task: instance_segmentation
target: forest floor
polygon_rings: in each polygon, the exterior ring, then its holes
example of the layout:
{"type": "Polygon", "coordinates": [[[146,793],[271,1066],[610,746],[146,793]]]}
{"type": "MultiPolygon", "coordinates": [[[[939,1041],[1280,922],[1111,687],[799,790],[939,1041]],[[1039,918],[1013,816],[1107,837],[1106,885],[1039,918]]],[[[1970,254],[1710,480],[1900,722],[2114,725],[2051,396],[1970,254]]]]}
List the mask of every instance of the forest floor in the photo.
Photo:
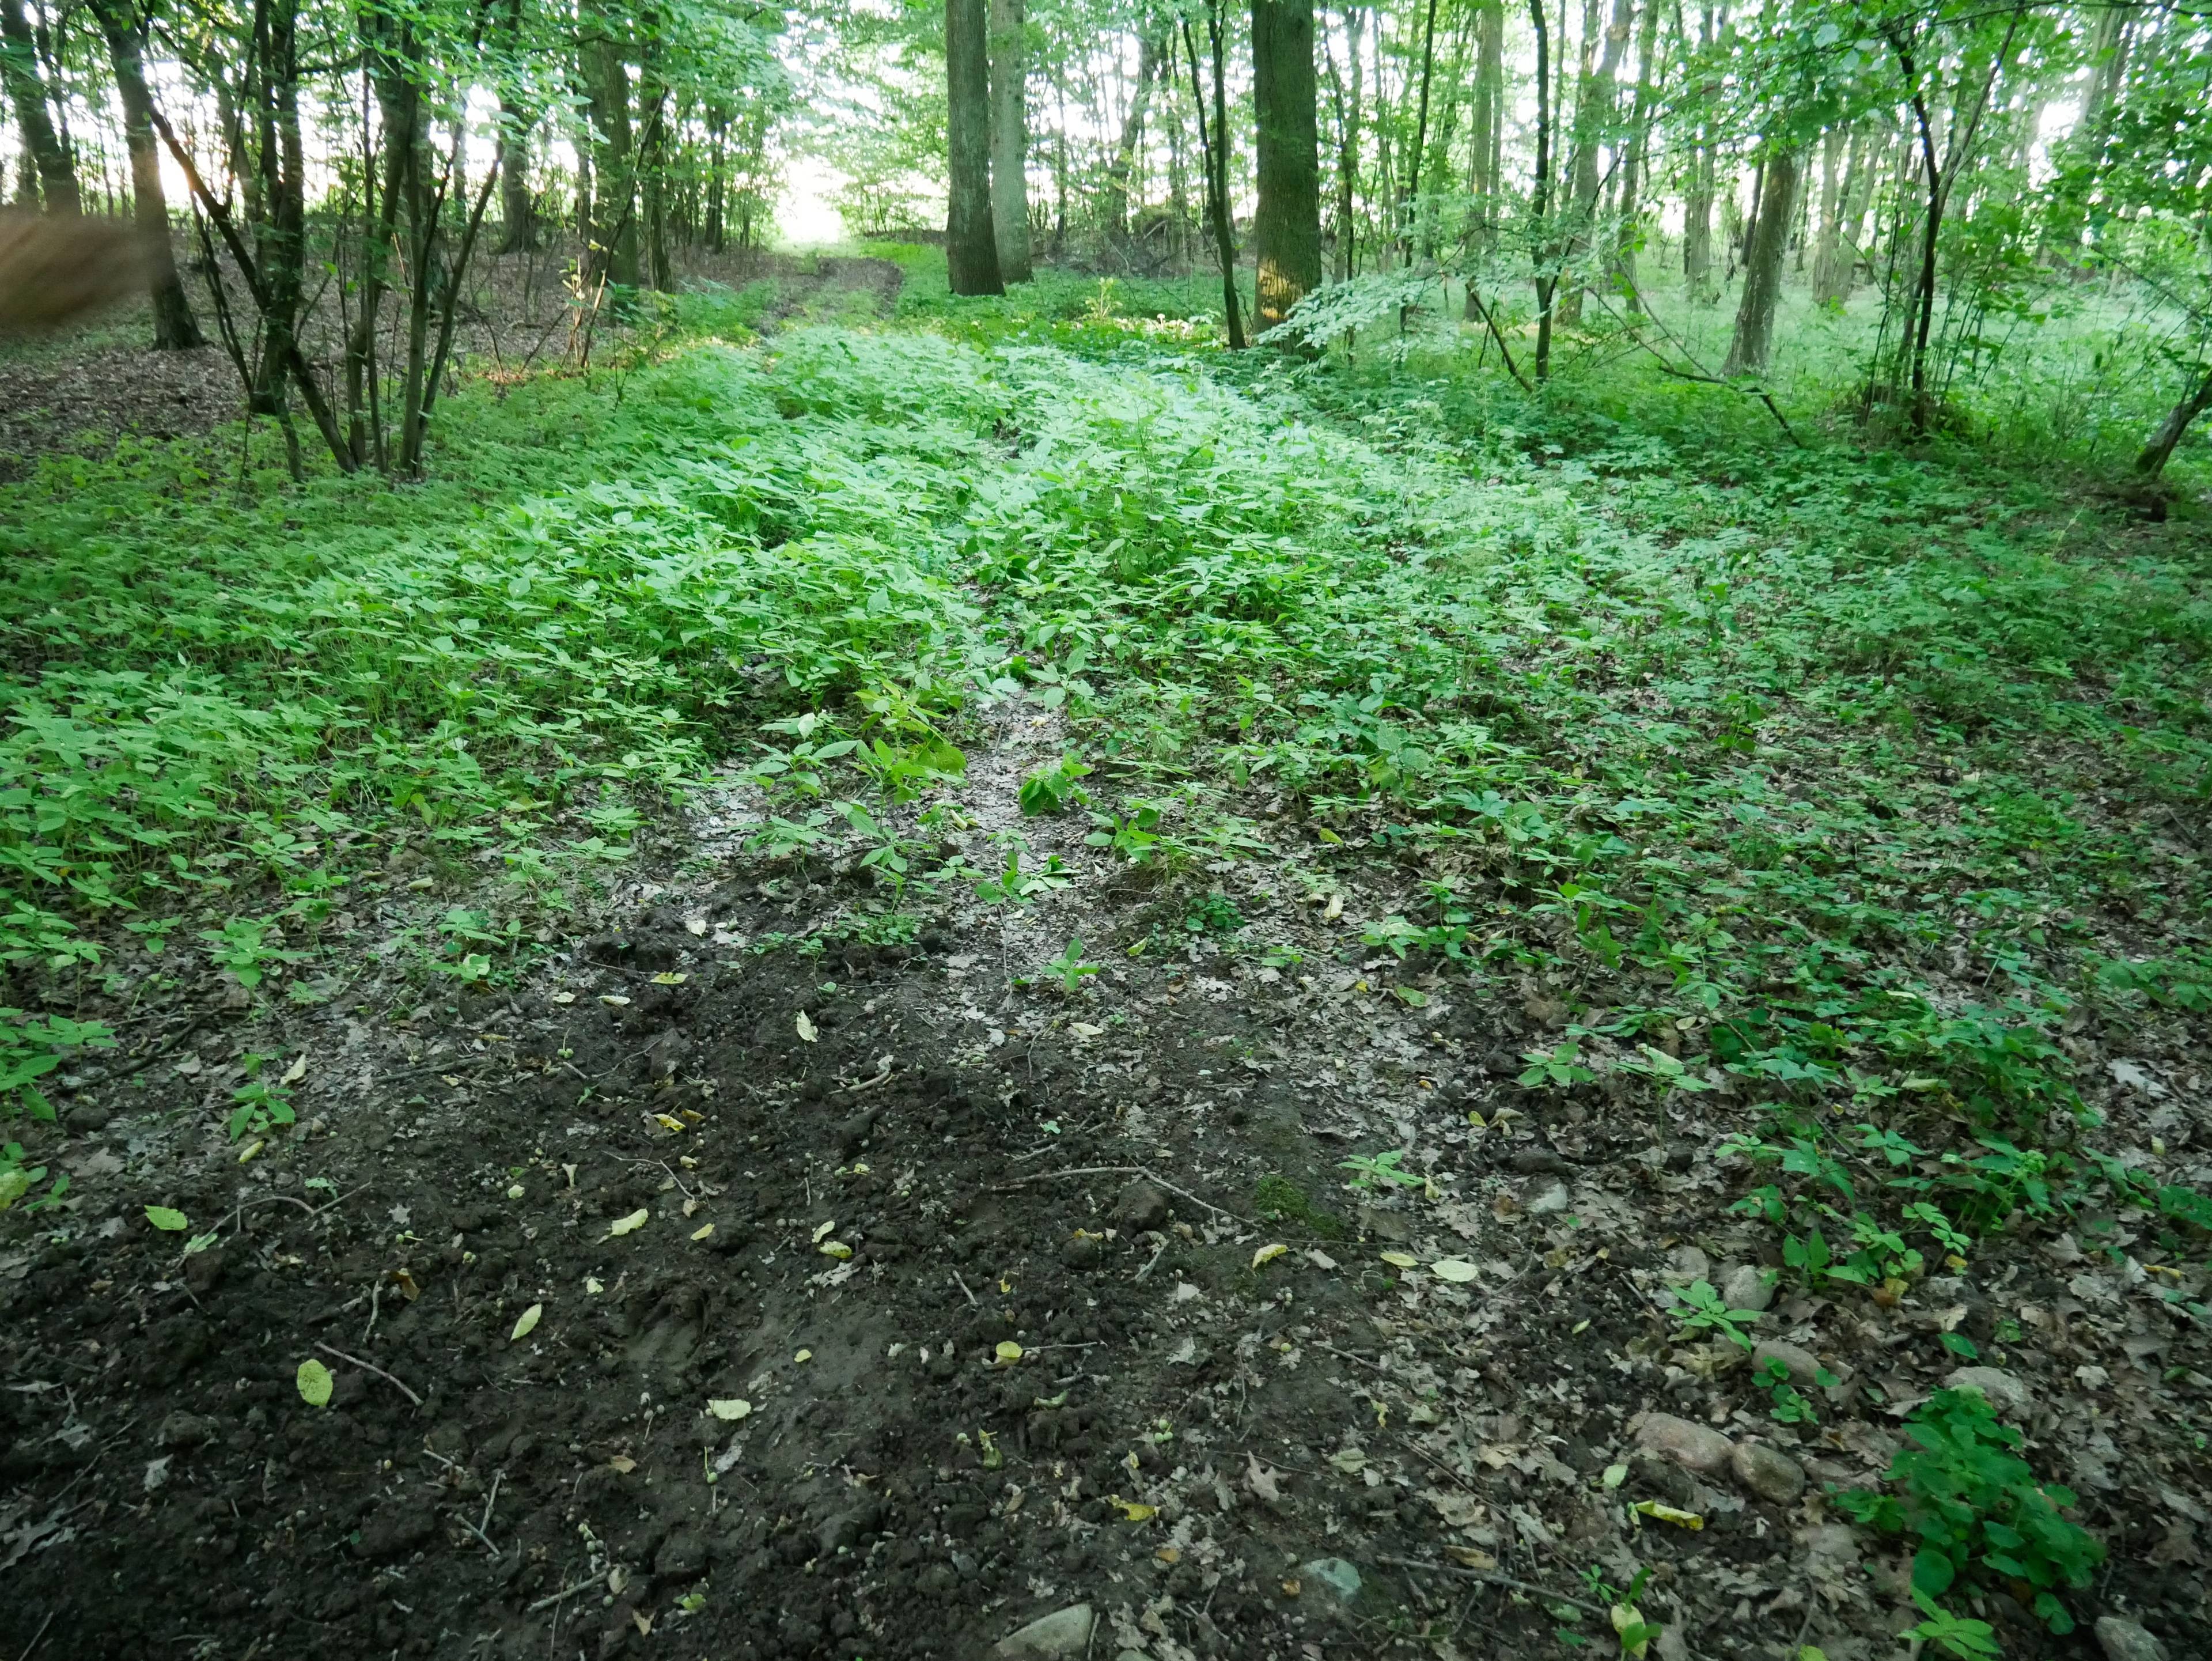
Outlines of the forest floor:
{"type": "MultiPolygon", "coordinates": [[[[564,765],[447,767],[455,729],[371,776],[392,816],[275,810],[96,926],[102,962],[18,973],[20,1001],[114,1031],[45,1079],[58,1121],[18,1120],[21,1164],[67,1191],[1,1224],[0,1653],[60,1657],[1250,1658],[1613,1654],[1871,1661],[1999,1643],[2008,1656],[2203,1653],[2212,1487],[2201,788],[2205,545],[2194,520],[2137,526],[2002,484],[1900,466],[1868,484],[1721,461],[1692,478],[1621,437],[1568,458],[1451,432],[1439,381],[1334,390],[1300,369],[1241,371],[1072,290],[1057,321],[958,313],[863,260],[795,269],[697,326],[721,335],[594,389],[589,430],[514,387],[481,420],[510,422],[528,508],[256,506],[234,567],[141,508],[8,506],[20,560],[173,547],[268,618],[270,675],[342,682],[337,616],[392,655],[497,701],[477,640],[559,654],[567,715],[498,715],[564,765]],[[1910,1530],[1939,1488],[1966,1504],[1957,1582],[1915,1607],[1910,1530]],[[665,778],[666,809],[641,818],[615,793],[665,778]],[[280,522],[313,569],[290,599],[280,522]],[[1886,1483],[1896,1516],[1837,1499],[1886,1483]]],[[[117,637],[133,581],[83,569],[18,575],[7,607],[19,677],[117,637]]],[[[198,693],[254,703],[234,621],[197,636],[226,677],[198,693]]],[[[247,763],[197,739],[195,788],[257,802],[247,763]]]]}

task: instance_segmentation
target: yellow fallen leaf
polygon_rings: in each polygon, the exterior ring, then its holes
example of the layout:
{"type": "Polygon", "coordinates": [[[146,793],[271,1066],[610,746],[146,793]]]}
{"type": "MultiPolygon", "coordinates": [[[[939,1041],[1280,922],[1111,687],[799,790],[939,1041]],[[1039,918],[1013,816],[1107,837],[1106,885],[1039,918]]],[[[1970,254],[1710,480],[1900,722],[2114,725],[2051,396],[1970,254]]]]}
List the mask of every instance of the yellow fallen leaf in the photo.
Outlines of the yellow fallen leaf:
{"type": "Polygon", "coordinates": [[[1497,1560],[1493,1555],[1475,1548],[1447,1544],[1441,1548],[1446,1556],[1463,1567],[1480,1570],[1491,1570],[1497,1568],[1497,1560]]]}
{"type": "Polygon", "coordinates": [[[631,1620],[639,1634],[643,1636],[649,1636],[653,1628],[653,1617],[633,1608],[631,1611],[631,1620]]]}
{"type": "Polygon", "coordinates": [[[625,1455],[615,1455],[607,1461],[609,1468],[615,1469],[618,1474],[628,1475],[636,1469],[636,1461],[625,1455]]]}
{"type": "Polygon", "coordinates": [[[649,1211],[644,1208],[610,1223],[609,1232],[611,1237],[617,1237],[628,1234],[643,1226],[649,1219],[649,1211]]]}
{"type": "Polygon", "coordinates": [[[1254,1254],[1251,1267],[1255,1270],[1267,1263],[1287,1254],[1288,1247],[1282,1244],[1271,1244],[1259,1248],[1254,1254]]]}
{"type": "Polygon", "coordinates": [[[600,995],[599,1000],[604,1005],[617,1007],[626,1007],[632,1001],[627,995],[600,995]]]}
{"type": "Polygon", "coordinates": [[[1080,1037],[1093,1038],[1102,1036],[1104,1029],[1093,1024],[1078,1021],[1071,1024],[1071,1030],[1080,1037]]]}
{"type": "Polygon", "coordinates": [[[1011,1366],[1021,1361],[1024,1353],[1021,1345],[1012,1341],[1001,1341],[996,1346],[994,1351],[994,1366],[1000,1367],[1011,1366]]]}
{"type": "Polygon", "coordinates": [[[264,1140],[257,1139],[247,1145],[239,1154],[237,1162],[241,1165],[250,1162],[263,1151],[265,1145],[264,1140]]]}
{"type": "Polygon", "coordinates": [[[1385,1251],[1380,1254],[1381,1261],[1398,1269],[1411,1269],[1418,1267],[1418,1259],[1410,1254],[1395,1251],[1385,1251]]]}
{"type": "Polygon", "coordinates": [[[836,1239],[823,1241],[817,1248],[819,1253],[842,1262],[848,1260],[854,1256],[854,1250],[849,1244],[836,1239]]]}
{"type": "Polygon", "coordinates": [[[1704,1519],[1701,1514],[1685,1511],[1655,1501],[1648,1500],[1636,1502],[1633,1509],[1641,1514],[1694,1531],[1701,1531],[1704,1526],[1704,1519]]]}
{"type": "Polygon", "coordinates": [[[668,1130],[679,1132],[685,1129],[683,1122],[675,1116],[664,1113],[657,1113],[653,1116],[657,1123],[668,1130]]]}
{"type": "Polygon", "coordinates": [[[1158,1508],[1149,1505],[1124,1500],[1117,1495],[1109,1495],[1109,1502],[1121,1511],[1126,1520],[1134,1523],[1149,1521],[1158,1515],[1158,1508]]]}
{"type": "Polygon", "coordinates": [[[303,1054],[294,1062],[278,1080],[280,1086],[287,1086],[297,1083],[304,1077],[307,1069],[307,1057],[303,1054]]]}
{"type": "Polygon", "coordinates": [[[1430,1266],[1432,1273],[1439,1278],[1449,1282],[1462,1284],[1475,1281],[1479,1275],[1479,1271],[1475,1265],[1464,1260],[1454,1258],[1439,1259],[1430,1266]]]}
{"type": "Polygon", "coordinates": [[[749,1401],[738,1398],[709,1400],[707,1405],[711,1415],[718,1420],[727,1421],[741,1421],[750,1415],[752,1409],[749,1401]]]}
{"type": "Polygon", "coordinates": [[[692,1233],[690,1239],[695,1242],[702,1241],[711,1238],[714,1232],[714,1225],[710,1222],[702,1226],[692,1233]]]}
{"type": "Polygon", "coordinates": [[[665,986],[674,986],[684,983],[689,978],[688,975],[681,972],[664,971],[653,976],[653,983],[665,986]]]}
{"type": "Polygon", "coordinates": [[[542,1303],[531,1305],[518,1318],[511,1333],[510,1342],[518,1342],[533,1330],[539,1323],[543,1311],[542,1303]]]}
{"type": "Polygon", "coordinates": [[[807,1348],[802,1348],[796,1352],[793,1358],[794,1364],[803,1365],[812,1360],[812,1352],[807,1348]]]}
{"type": "Polygon", "coordinates": [[[553,994],[550,1001],[555,1004],[564,1006],[573,1004],[575,1001],[576,995],[574,992],[565,991],[553,994]]]}
{"type": "Polygon", "coordinates": [[[811,1043],[817,1040],[817,1029],[805,1013],[802,1011],[797,1013],[794,1025],[798,1037],[804,1042],[811,1043]]]}
{"type": "Polygon", "coordinates": [[[1616,1633],[1624,1638],[1624,1654],[1633,1661],[1641,1661],[1647,1652],[1649,1639],[1641,1639],[1632,1645],[1626,1642],[1626,1635],[1632,1630],[1643,1627],[1643,1618],[1638,1609],[1629,1604],[1613,1604],[1609,1611],[1611,1622],[1616,1633]]]}
{"type": "Polygon", "coordinates": [[[823,1223],[814,1230],[811,1238],[813,1243],[818,1244],[830,1236],[836,1227],[836,1221],[832,1220],[823,1223]]]}
{"type": "Polygon", "coordinates": [[[391,1270],[389,1279],[399,1290],[407,1301],[411,1303],[418,1299],[422,1291],[408,1269],[403,1267],[391,1270]]]}

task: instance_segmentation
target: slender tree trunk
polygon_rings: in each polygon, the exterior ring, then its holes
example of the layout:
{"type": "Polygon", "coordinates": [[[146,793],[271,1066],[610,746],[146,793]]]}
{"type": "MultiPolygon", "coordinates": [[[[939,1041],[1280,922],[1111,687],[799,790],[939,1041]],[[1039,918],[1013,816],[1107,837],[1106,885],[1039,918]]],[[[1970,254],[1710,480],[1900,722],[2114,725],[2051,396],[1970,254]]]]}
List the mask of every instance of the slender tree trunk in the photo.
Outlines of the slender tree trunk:
{"type": "Polygon", "coordinates": [[[1848,178],[1844,167],[1844,151],[1850,137],[1841,128],[1832,128],[1824,135],[1821,148],[1821,170],[1811,284],[1814,303],[1824,307],[1833,304],[1834,268],[1839,256],[1843,207],[1848,178]]]}
{"type": "Polygon", "coordinates": [[[988,46],[991,102],[991,188],[994,229],[1003,282],[1026,283],[1034,279],[1027,187],[1029,147],[1026,96],[1029,70],[1024,0],[988,0],[988,46]]]}
{"type": "Polygon", "coordinates": [[[1489,200],[1500,186],[1497,174],[1495,136],[1502,110],[1504,0],[1478,0],[1476,21],[1476,65],[1470,118],[1469,188],[1480,223],[1487,228],[1493,218],[1489,200]]]}
{"type": "Polygon", "coordinates": [[[1847,304],[1856,285],[1867,211],[1871,204],[1880,169],[1879,142],[1863,124],[1853,134],[1847,158],[1837,255],[1831,274],[1832,283],[1826,299],[1838,308],[1847,304]]]}
{"type": "Polygon", "coordinates": [[[1548,88],[1550,40],[1544,0],[1530,0],[1530,10],[1535,34],[1537,99],[1534,167],[1531,216],[1534,228],[1533,254],[1535,271],[1534,284],[1539,311],[1534,375],[1539,386],[1547,380],[1553,329],[1553,307],[1558,276],[1553,265],[1553,228],[1548,222],[1551,197],[1553,106],[1548,88]]]}
{"type": "Polygon", "coordinates": [[[132,212],[146,263],[155,350],[190,350],[204,344],[174,261],[167,201],[152,120],[152,101],[143,72],[144,24],[128,0],[96,0],[95,11],[106,41],[121,112],[132,180],[132,212]]]}
{"type": "Polygon", "coordinates": [[[74,216],[81,213],[81,195],[73,161],[53,125],[46,88],[41,76],[36,38],[21,0],[0,0],[0,75],[16,113],[21,137],[38,174],[45,211],[56,216],[74,216]]]}
{"type": "Polygon", "coordinates": [[[1172,58],[1164,49],[1169,45],[1149,34],[1141,34],[1137,75],[1124,113],[1113,157],[1106,173],[1102,216],[1108,240],[1120,246],[1129,237],[1128,198],[1137,152],[1142,143],[1154,83],[1160,75],[1164,55],[1171,69],[1172,58]]]}
{"type": "Polygon", "coordinates": [[[1801,158],[1793,150],[1776,149],[1765,157],[1762,202],[1753,231],[1745,268],[1745,279],[1731,343],[1722,373],[1728,376],[1763,373],[1767,366],[1789,240],[1795,217],[1801,158]]]}
{"type": "Polygon", "coordinates": [[[1334,184],[1332,281],[1340,283],[1349,280],[1353,240],[1352,226],[1353,168],[1356,165],[1357,143],[1351,120],[1343,76],[1340,72],[1331,44],[1324,30],[1321,41],[1337,137],[1334,184]]]}
{"type": "Polygon", "coordinates": [[[507,0],[499,22],[500,45],[510,60],[500,76],[501,124],[496,152],[501,179],[502,234],[497,252],[503,254],[533,250],[538,245],[530,187],[530,130],[535,116],[524,101],[521,85],[510,64],[522,51],[521,0],[507,0]]]}
{"type": "Polygon", "coordinates": [[[636,181],[626,44],[619,33],[620,24],[605,0],[588,0],[581,14],[580,67],[586,91],[586,107],[593,131],[592,167],[592,181],[587,271],[591,279],[622,289],[636,289],[641,281],[635,202],[636,181]]]}
{"type": "Polygon", "coordinates": [[[1206,182],[1207,207],[1222,277],[1226,336],[1231,350],[1243,350],[1246,344],[1236,281],[1236,252],[1228,198],[1226,128],[1225,55],[1221,0],[1208,0],[1207,22],[1212,70],[1212,119],[1209,129],[1206,113],[1207,104],[1194,38],[1187,15],[1180,24],[1188,58],[1206,182]]]}
{"type": "Polygon", "coordinates": [[[2212,367],[2203,368],[2196,387],[2172,408],[2136,459],[2135,471],[2148,480],[2160,478],[2172,454],[2191,423],[2212,405],[2212,367]]]}
{"type": "Polygon", "coordinates": [[[1305,294],[1322,284],[1322,276],[1319,221],[1319,177],[1312,0],[1252,0],[1257,195],[1253,226],[1256,265],[1256,321],[1262,332],[1281,322],[1305,294]]]}
{"type": "MultiPolygon", "coordinates": [[[[1585,0],[1571,169],[1573,194],[1569,259],[1579,265],[1586,260],[1595,244],[1601,183],[1601,151],[1611,134],[1619,66],[1632,29],[1632,0],[1613,0],[1601,49],[1596,41],[1597,0],[1585,0]]],[[[1579,324],[1584,286],[1579,277],[1565,284],[1558,307],[1562,322],[1571,326],[1579,324]]]]}
{"type": "Polygon", "coordinates": [[[1431,94],[1434,58],[1434,40],[1437,0],[1428,0],[1424,33],[1415,137],[1407,172],[1405,192],[1400,211],[1400,232],[1404,259],[1409,264],[1414,256],[1413,222],[1418,214],[1420,177],[1427,143],[1431,94]]]}
{"type": "Polygon", "coordinates": [[[990,111],[987,15],[988,0],[945,0],[949,196],[946,244],[951,290],[957,295],[999,295],[1005,292],[993,221],[990,169],[990,111]]]}
{"type": "Polygon", "coordinates": [[[1347,279],[1357,272],[1358,237],[1356,195],[1360,169],[1360,137],[1364,119],[1364,78],[1360,43],[1366,25],[1364,8],[1349,4],[1344,9],[1346,39],[1347,88],[1346,119],[1340,137],[1338,189],[1340,222],[1338,267],[1340,279],[1347,279]]]}
{"type": "Polygon", "coordinates": [[[1650,143],[1654,121],[1655,90],[1652,76],[1659,17],[1659,0],[1647,0],[1639,21],[1637,81],[1629,147],[1622,166],[1619,229],[1614,254],[1614,283],[1632,316],[1643,312],[1636,263],[1642,241],[1641,192],[1650,169],[1650,143]]]}
{"type": "Polygon", "coordinates": [[[645,9],[639,15],[641,71],[638,85],[640,210],[643,223],[644,275],[654,291],[669,292],[673,287],[669,238],[669,161],[672,148],[668,130],[670,92],[663,70],[662,19],[657,10],[645,9]]]}

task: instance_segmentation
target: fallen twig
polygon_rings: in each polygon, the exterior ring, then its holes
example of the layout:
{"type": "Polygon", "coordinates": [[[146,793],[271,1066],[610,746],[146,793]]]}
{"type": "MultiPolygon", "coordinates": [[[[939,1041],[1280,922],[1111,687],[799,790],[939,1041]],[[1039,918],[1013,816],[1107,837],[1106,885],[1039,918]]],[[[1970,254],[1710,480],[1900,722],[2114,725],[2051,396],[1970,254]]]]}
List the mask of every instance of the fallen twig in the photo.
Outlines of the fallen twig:
{"type": "Polygon", "coordinates": [[[1340,1349],[1327,1343],[1313,1340],[1314,1347],[1342,1359],[1360,1363],[1386,1375],[1389,1370],[1386,1364],[1349,1352],[1340,1349]]]}
{"type": "Polygon", "coordinates": [[[1206,1202],[1168,1182],[1147,1168],[1133,1166],[1110,1166],[1103,1167],[1082,1167],[1042,1173],[993,1185],[999,1190],[1056,1178],[1102,1175],[1131,1175],[1143,1177],[1160,1188],[1208,1212],[1248,1227],[1257,1226],[1251,1220],[1206,1202]]]}
{"type": "Polygon", "coordinates": [[[541,1599],[529,1606],[529,1613],[536,1613],[551,1607],[600,1583],[599,1577],[593,1576],[541,1599]]]}
{"type": "Polygon", "coordinates": [[[1377,1560],[1386,1564],[1469,1579],[1518,1591],[1553,1603],[1564,1604],[1594,1615],[1610,1615],[1611,1609],[1499,1573],[1462,1567],[1385,1555],[1377,1560]]]}
{"type": "Polygon", "coordinates": [[[419,1409],[422,1405],[422,1398],[395,1377],[371,1364],[317,1342],[315,1348],[335,1358],[360,1367],[386,1380],[398,1389],[419,1409]]]}
{"type": "Polygon", "coordinates": [[[50,1610],[43,1620],[30,1642],[21,1652],[17,1661],[27,1661],[39,1646],[53,1619],[55,1611],[50,1610]]]}
{"type": "Polygon", "coordinates": [[[952,1278],[966,1297],[971,1307],[980,1306],[975,1295],[956,1269],[952,1274],[952,1278]]]}

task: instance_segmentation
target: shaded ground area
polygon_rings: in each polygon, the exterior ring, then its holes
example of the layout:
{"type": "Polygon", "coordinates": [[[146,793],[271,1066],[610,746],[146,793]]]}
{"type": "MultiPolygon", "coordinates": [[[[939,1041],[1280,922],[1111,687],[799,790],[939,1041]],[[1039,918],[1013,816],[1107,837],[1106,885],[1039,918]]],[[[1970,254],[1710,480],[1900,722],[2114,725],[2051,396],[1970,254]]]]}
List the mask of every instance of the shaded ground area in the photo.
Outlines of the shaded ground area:
{"type": "MultiPolygon", "coordinates": [[[[504,986],[410,980],[399,948],[435,899],[410,848],[327,925],[324,1003],[212,981],[195,1003],[138,1009],[156,962],[118,940],[107,989],[76,1005],[125,1037],[54,1090],[64,1123],[23,1131],[29,1154],[73,1177],[67,1228],[11,1217],[0,1250],[5,1329],[0,1650],[33,1654],[811,1657],[1534,1655],[1616,1652],[1611,1610],[1633,1586],[1661,1656],[1889,1658],[1916,1620],[1895,1544],[1849,1525],[1821,1489],[1875,1483],[1903,1443],[1899,1422],[1974,1357],[1980,1386],[2109,1548],[2079,1611],[2137,1619],[2184,1656],[2203,1626],[2205,1330],[2156,1294],[2203,1279],[2140,1211],[2046,1228],[1897,1287],[1792,1291],[1775,1233],[1734,1208],[1766,1174],[1725,1150],[1749,1106],[1692,1020],[1658,1046],[1708,1086],[1632,1098],[1620,1075],[1520,1082],[1568,1025],[1567,988],[1538,974],[1479,992],[1432,955],[1366,950],[1361,930],[1411,906],[1387,855],[1285,818],[1267,828],[1328,885],[1251,858],[1176,886],[1091,847],[1081,815],[1021,820],[1018,786],[1066,747],[1061,715],[1016,693],[965,717],[958,841],[980,858],[1015,823],[1068,882],[1016,911],[945,899],[911,928],[871,935],[856,847],[771,859],[737,851],[761,806],[736,782],[696,802],[684,840],[504,986]],[[300,1128],[225,1136],[223,1114],[277,1053],[300,1128]],[[1746,1314],[1747,1343],[1686,1323],[1683,1295],[1701,1282],[1746,1314]],[[327,1407],[301,1402],[304,1363],[333,1375],[327,1407]],[[1100,973],[1052,969],[1077,935],[1100,973]],[[1395,1177],[1386,1154],[1418,1147],[1433,1157],[1395,1177]]],[[[2117,1141],[2194,1160],[2209,1129],[2189,1035],[2175,1024],[2101,1031],[2087,1018],[2068,1037],[2103,1065],[2083,1089],[2117,1141]]],[[[2028,1618],[2026,1585],[1966,1598],[2016,1656],[2094,1654],[2028,1618]]],[[[860,299],[896,287],[872,262],[829,261],[778,278],[786,311],[807,282],[860,299]]]]}

